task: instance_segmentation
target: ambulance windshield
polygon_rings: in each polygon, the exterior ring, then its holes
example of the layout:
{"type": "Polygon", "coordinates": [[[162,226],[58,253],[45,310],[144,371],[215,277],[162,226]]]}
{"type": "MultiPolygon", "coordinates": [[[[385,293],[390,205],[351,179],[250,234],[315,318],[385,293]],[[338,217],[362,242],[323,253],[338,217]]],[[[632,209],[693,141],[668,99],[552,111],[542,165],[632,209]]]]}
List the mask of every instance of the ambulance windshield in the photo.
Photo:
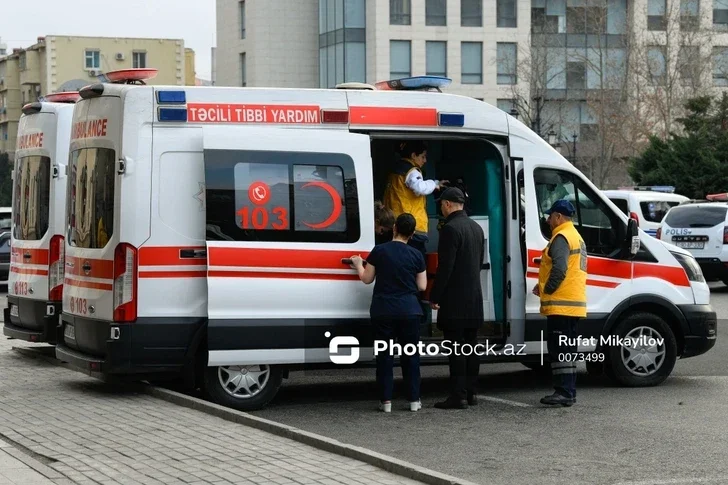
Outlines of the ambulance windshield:
{"type": "Polygon", "coordinates": [[[113,150],[101,148],[89,148],[73,151],[71,158],[67,208],[68,240],[70,245],[81,248],[98,249],[105,247],[113,233],[114,213],[115,154],[113,150]]]}
{"type": "Polygon", "coordinates": [[[16,222],[14,237],[18,240],[40,240],[48,230],[49,225],[50,167],[50,158],[41,156],[29,156],[20,158],[16,161],[15,208],[14,218],[16,222]]]}

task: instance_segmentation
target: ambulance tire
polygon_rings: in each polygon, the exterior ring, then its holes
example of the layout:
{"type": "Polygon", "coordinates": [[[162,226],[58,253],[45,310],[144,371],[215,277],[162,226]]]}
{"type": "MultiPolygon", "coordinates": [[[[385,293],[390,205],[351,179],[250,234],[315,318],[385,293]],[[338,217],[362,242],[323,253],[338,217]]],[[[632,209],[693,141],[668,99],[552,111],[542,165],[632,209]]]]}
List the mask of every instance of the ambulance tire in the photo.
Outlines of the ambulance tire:
{"type": "MultiPolygon", "coordinates": [[[[623,357],[628,357],[626,352],[623,356],[623,347],[615,345],[604,348],[607,363],[605,370],[606,375],[612,380],[625,387],[649,387],[661,384],[673,371],[677,358],[677,343],[674,334],[667,323],[660,316],[647,312],[636,312],[630,314],[620,321],[609,334],[623,338],[637,336],[637,334],[630,335],[630,333],[642,327],[652,330],[654,338],[658,336],[664,338],[664,344],[656,350],[664,350],[664,354],[656,359],[658,369],[646,375],[636,375],[626,365],[623,357]]],[[[645,372],[644,367],[640,371],[645,372]]]]}
{"type": "Polygon", "coordinates": [[[258,392],[251,396],[247,397],[235,397],[223,387],[220,377],[220,367],[207,367],[204,376],[204,390],[209,399],[221,405],[243,411],[251,411],[258,410],[263,408],[272,401],[278,392],[282,383],[283,375],[283,371],[280,366],[266,365],[262,365],[269,369],[269,375],[263,387],[258,392]]]}

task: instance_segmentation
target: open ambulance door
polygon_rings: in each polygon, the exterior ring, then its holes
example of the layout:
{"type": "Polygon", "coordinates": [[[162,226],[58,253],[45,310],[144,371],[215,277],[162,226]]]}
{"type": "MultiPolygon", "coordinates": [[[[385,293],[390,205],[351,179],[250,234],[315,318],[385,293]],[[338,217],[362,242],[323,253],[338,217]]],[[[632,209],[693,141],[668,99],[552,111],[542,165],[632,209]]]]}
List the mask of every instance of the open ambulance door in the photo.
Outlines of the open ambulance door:
{"type": "Polygon", "coordinates": [[[356,254],[365,258],[374,245],[372,170],[369,137],[339,129],[263,128],[244,126],[217,125],[203,128],[206,195],[206,240],[208,264],[208,366],[238,370],[247,366],[258,366],[262,369],[289,364],[331,363],[330,344],[333,337],[348,337],[335,342],[361,348],[339,350],[338,355],[365,360],[373,339],[368,315],[373,286],[362,283],[347,259],[356,254]]]}

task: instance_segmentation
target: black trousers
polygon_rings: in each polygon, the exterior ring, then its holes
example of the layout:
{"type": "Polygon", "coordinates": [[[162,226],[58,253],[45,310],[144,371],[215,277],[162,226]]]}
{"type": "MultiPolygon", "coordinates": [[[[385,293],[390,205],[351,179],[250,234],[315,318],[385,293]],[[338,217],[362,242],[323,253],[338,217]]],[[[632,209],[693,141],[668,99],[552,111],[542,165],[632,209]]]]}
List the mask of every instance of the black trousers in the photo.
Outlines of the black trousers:
{"type": "Polygon", "coordinates": [[[560,316],[547,316],[547,344],[551,365],[553,386],[556,392],[566,397],[576,398],[576,362],[574,355],[578,350],[578,346],[568,340],[562,344],[558,341],[561,336],[574,340],[577,336],[577,327],[578,317],[560,316]]]}
{"type": "Polygon", "coordinates": [[[479,371],[479,357],[476,352],[475,346],[477,343],[477,328],[472,328],[462,329],[443,330],[444,339],[451,342],[450,347],[452,351],[449,357],[450,383],[450,394],[451,398],[461,400],[466,400],[468,396],[476,394],[476,388],[479,371]],[[463,355],[462,348],[463,344],[471,345],[465,349],[469,354],[463,355]],[[456,354],[454,343],[458,343],[458,351],[456,354]]]}

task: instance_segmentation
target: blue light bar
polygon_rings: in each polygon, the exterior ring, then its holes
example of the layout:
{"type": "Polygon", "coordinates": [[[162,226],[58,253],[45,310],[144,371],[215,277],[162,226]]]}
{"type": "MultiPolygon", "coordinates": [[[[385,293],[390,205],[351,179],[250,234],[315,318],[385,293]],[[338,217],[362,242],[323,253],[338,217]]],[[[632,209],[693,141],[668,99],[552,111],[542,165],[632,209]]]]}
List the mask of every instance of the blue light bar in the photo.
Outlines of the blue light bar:
{"type": "Polygon", "coordinates": [[[187,122],[187,108],[159,108],[158,113],[158,120],[168,122],[187,122]]]}
{"type": "Polygon", "coordinates": [[[376,83],[375,88],[382,90],[422,90],[430,88],[435,89],[439,89],[447,86],[451,84],[452,80],[449,78],[437,76],[418,76],[394,80],[384,81],[376,83]]]}
{"type": "Polygon", "coordinates": [[[163,104],[182,104],[186,103],[186,91],[157,91],[157,97],[158,103],[163,104]]]}
{"type": "Polygon", "coordinates": [[[460,127],[464,127],[464,114],[460,113],[438,113],[439,121],[439,126],[460,127]]]}

